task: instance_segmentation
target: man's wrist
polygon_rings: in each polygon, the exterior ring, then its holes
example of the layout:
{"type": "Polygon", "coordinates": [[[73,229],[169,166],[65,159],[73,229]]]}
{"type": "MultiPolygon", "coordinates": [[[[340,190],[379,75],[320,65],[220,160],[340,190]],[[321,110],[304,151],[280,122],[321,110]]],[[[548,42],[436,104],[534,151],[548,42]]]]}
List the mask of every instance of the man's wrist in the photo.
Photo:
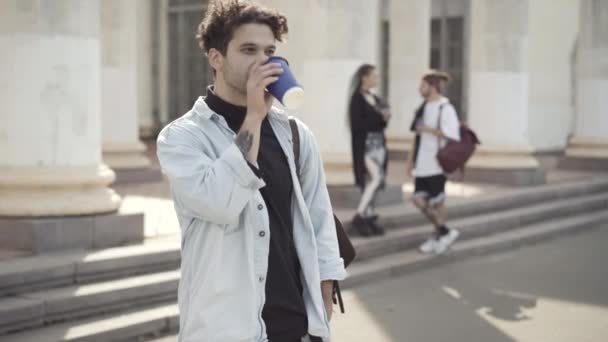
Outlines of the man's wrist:
{"type": "Polygon", "coordinates": [[[259,112],[252,110],[248,110],[245,117],[245,122],[248,122],[252,124],[261,124],[266,116],[268,114],[266,113],[259,112]]]}
{"type": "Polygon", "coordinates": [[[323,294],[324,299],[331,299],[333,294],[333,280],[325,280],[321,282],[322,296],[323,294]]]}

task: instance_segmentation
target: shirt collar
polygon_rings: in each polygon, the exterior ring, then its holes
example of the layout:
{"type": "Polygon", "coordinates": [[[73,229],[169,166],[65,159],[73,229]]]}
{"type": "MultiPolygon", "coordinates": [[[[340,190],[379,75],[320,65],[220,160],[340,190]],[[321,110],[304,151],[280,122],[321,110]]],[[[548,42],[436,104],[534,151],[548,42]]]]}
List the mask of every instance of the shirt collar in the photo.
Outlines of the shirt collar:
{"type": "MultiPolygon", "coordinates": [[[[223,112],[217,112],[221,109],[211,107],[206,101],[209,96],[213,97],[230,106],[238,108],[242,111],[244,111],[243,120],[246,115],[246,107],[239,106],[231,104],[223,100],[213,93],[213,86],[209,86],[207,89],[207,95],[204,97],[202,96],[197,99],[192,109],[196,113],[203,118],[207,120],[223,117],[228,121],[223,112]]],[[[283,110],[273,106],[269,112],[268,118],[272,120],[276,120],[285,124],[288,124],[288,114],[283,110]]],[[[242,125],[242,121],[238,126],[242,125]]],[[[238,132],[238,129],[233,131],[238,132]]]]}
{"type": "Polygon", "coordinates": [[[214,112],[223,117],[226,121],[228,125],[234,132],[238,132],[245,118],[247,111],[246,107],[232,104],[222,99],[214,93],[212,85],[207,88],[207,93],[204,100],[208,107],[214,112]]]}

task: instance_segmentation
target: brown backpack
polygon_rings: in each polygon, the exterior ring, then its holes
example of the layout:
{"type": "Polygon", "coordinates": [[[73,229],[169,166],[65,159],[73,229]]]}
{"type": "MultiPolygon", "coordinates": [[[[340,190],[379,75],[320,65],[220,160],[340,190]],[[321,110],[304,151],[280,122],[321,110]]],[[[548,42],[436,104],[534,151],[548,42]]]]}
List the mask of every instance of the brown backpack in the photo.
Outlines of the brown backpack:
{"type": "MultiPolygon", "coordinates": [[[[340,256],[344,261],[345,267],[348,267],[356,257],[356,252],[351,241],[343,227],[342,223],[335,215],[333,215],[336,228],[337,237],[339,248],[340,256]]],[[[299,132],[296,120],[293,118],[289,118],[290,125],[292,133],[293,149],[297,175],[300,176],[300,165],[299,161],[300,153],[300,143],[299,132]]],[[[342,298],[338,281],[334,281],[334,289],[333,298],[334,304],[339,304],[341,312],[345,312],[342,298]]]]}
{"type": "MultiPolygon", "coordinates": [[[[448,140],[446,145],[438,150],[437,159],[441,167],[445,173],[450,174],[458,170],[464,171],[464,167],[467,161],[468,161],[475,151],[476,147],[480,142],[475,133],[466,124],[461,123],[459,128],[460,132],[460,141],[448,140]]],[[[441,105],[438,123],[438,127],[441,131],[441,122],[443,105],[441,105]]],[[[438,145],[440,146],[440,138],[438,138],[438,145]]]]}

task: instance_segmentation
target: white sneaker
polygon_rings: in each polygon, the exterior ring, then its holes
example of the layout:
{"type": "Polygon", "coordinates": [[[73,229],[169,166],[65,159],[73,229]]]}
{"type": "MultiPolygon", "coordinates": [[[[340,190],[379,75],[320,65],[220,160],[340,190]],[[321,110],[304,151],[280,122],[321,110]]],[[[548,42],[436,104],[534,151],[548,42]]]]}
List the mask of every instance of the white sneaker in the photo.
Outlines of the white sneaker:
{"type": "Polygon", "coordinates": [[[445,252],[455,241],[459,236],[460,234],[458,230],[454,229],[450,229],[449,233],[439,238],[435,246],[435,248],[434,252],[437,254],[441,254],[445,252]]]}
{"type": "Polygon", "coordinates": [[[433,238],[430,238],[419,247],[419,251],[423,253],[427,254],[435,252],[435,251],[437,247],[438,241],[435,237],[431,237],[433,238]]]}

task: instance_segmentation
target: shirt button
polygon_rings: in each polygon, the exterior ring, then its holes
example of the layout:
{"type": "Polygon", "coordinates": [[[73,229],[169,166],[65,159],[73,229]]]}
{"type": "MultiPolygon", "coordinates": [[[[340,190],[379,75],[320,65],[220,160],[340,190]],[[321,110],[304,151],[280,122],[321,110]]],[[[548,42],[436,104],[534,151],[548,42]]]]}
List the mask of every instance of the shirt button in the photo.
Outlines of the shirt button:
{"type": "Polygon", "coordinates": [[[264,281],[264,277],[259,276],[261,277],[259,277],[259,282],[263,282],[264,281]]]}
{"type": "Polygon", "coordinates": [[[260,237],[264,237],[265,235],[265,231],[260,231],[259,234],[260,237]]]}
{"type": "Polygon", "coordinates": [[[263,209],[263,205],[261,204],[259,204],[257,208],[259,209],[257,210],[262,210],[263,209]]]}

